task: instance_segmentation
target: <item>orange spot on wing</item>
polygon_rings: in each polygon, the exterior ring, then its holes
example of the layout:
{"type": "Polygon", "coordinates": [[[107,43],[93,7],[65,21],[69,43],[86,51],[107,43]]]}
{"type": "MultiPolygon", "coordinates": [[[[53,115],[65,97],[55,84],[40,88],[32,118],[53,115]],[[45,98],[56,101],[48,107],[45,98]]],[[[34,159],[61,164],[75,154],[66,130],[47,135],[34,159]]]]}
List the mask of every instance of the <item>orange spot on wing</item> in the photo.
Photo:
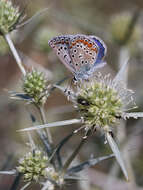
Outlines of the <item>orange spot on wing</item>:
{"type": "Polygon", "coordinates": [[[90,48],[92,48],[93,44],[91,43],[89,43],[86,45],[90,48]]]}
{"type": "Polygon", "coordinates": [[[97,53],[98,52],[97,48],[91,48],[91,50],[95,51],[97,53]]]}
{"type": "Polygon", "coordinates": [[[88,42],[86,41],[84,41],[84,45],[88,45],[88,42]]]}
{"type": "Polygon", "coordinates": [[[84,43],[84,40],[78,40],[82,43],[84,43]]]}
{"type": "Polygon", "coordinates": [[[73,41],[72,46],[76,45],[76,42],[74,42],[73,41]]]}
{"type": "Polygon", "coordinates": [[[84,43],[84,40],[78,40],[80,39],[76,40],[76,42],[75,43],[81,42],[79,43],[84,43]]]}

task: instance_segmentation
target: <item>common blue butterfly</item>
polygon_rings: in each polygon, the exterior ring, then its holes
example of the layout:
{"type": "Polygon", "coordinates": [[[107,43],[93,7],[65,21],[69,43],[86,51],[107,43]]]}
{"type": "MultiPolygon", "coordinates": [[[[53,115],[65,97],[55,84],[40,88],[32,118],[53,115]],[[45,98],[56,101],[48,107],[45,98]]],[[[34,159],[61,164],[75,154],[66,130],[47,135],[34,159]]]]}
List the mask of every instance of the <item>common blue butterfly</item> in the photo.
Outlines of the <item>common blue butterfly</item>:
{"type": "Polygon", "coordinates": [[[77,80],[87,79],[92,76],[95,71],[99,68],[103,67],[103,66],[107,63],[103,61],[106,54],[107,50],[105,43],[99,38],[95,36],[94,36],[78,34],[76,35],[67,35],[59,36],[55,37],[49,41],[49,45],[53,48],[59,58],[66,67],[74,74],[74,78],[77,80]]]}

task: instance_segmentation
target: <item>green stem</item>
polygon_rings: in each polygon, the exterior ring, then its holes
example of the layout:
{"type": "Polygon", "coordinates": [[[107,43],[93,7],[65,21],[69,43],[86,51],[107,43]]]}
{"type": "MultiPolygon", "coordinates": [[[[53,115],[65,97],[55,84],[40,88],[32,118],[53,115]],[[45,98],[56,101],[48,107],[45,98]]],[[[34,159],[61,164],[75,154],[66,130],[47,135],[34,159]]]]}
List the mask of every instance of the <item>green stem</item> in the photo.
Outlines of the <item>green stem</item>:
{"type": "Polygon", "coordinates": [[[16,62],[18,65],[23,75],[25,76],[26,74],[25,68],[23,67],[21,58],[20,57],[12,41],[9,34],[5,34],[5,37],[4,35],[6,42],[7,42],[14,57],[16,61],[16,62]]]}

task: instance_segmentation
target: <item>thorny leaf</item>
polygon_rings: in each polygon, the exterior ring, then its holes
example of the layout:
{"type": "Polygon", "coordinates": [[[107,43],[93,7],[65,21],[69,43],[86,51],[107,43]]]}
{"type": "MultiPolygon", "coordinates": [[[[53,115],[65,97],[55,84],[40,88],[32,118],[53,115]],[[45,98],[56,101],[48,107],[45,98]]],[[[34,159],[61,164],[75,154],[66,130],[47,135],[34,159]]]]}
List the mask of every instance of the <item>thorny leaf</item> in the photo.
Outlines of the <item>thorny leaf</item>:
{"type": "Polygon", "coordinates": [[[108,142],[117,160],[122,170],[127,181],[129,180],[128,174],[123,160],[120,152],[117,145],[112,137],[109,132],[106,132],[105,134],[108,142]]]}

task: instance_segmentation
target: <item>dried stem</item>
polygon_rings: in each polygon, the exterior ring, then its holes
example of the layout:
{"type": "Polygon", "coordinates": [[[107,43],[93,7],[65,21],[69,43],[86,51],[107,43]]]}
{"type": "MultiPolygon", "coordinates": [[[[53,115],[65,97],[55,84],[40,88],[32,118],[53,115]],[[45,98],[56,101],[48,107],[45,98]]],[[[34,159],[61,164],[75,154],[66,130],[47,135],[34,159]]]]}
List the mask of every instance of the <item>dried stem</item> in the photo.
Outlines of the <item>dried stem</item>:
{"type": "Polygon", "coordinates": [[[69,158],[65,163],[62,170],[63,176],[69,166],[72,162],[80,150],[82,146],[83,146],[87,139],[88,135],[87,135],[85,139],[85,137],[83,138],[82,139],[79,145],[78,146],[73,152],[69,158]]]}
{"type": "Polygon", "coordinates": [[[12,41],[9,34],[7,34],[3,37],[5,37],[5,39],[7,42],[14,57],[23,75],[25,76],[26,74],[25,68],[23,67],[21,58],[20,57],[12,41]]]}

